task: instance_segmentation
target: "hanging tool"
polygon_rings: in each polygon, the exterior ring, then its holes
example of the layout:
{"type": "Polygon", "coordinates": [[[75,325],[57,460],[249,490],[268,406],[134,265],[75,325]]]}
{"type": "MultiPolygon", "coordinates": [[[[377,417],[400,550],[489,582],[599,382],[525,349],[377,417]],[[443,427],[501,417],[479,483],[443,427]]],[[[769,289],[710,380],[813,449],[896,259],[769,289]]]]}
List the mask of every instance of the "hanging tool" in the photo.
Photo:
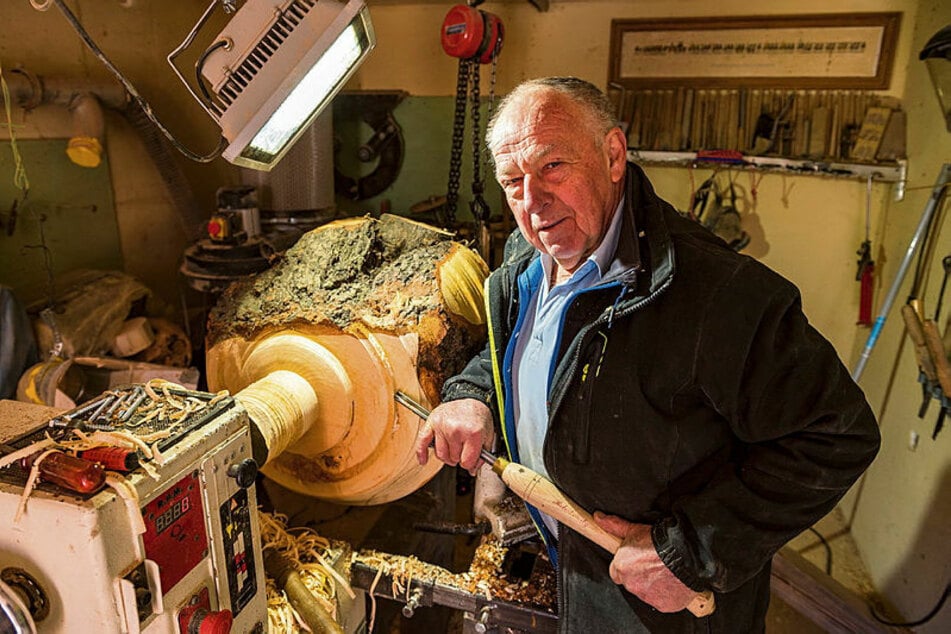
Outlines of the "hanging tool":
{"type": "Polygon", "coordinates": [[[473,197],[470,203],[470,210],[476,223],[476,237],[481,255],[488,261],[489,241],[488,223],[491,211],[483,196],[485,185],[481,170],[483,161],[480,118],[480,88],[481,64],[492,64],[489,106],[489,118],[492,110],[498,56],[501,50],[504,36],[504,25],[498,16],[475,8],[482,0],[465,5],[456,5],[449,10],[443,22],[441,40],[444,51],[451,56],[459,58],[456,95],[454,112],[450,166],[445,213],[450,228],[454,223],[461,169],[467,98],[471,105],[473,168],[471,188],[473,197]]]}
{"type": "Polygon", "coordinates": [[[911,241],[901,262],[895,279],[887,294],[852,375],[853,381],[858,381],[862,374],[883,327],[888,314],[900,288],[919,243],[926,234],[936,210],[943,199],[946,187],[951,178],[951,163],[944,163],[911,241]]]}
{"type": "Polygon", "coordinates": [[[933,320],[925,320],[922,325],[926,344],[935,368],[942,395],[941,401],[942,406],[937,419],[932,436],[934,440],[942,429],[945,417],[951,407],[951,368],[939,329],[938,322],[949,275],[951,275],[951,256],[946,256],[942,261],[944,273],[933,320]]]}
{"type": "Polygon", "coordinates": [[[934,366],[926,343],[920,315],[914,303],[910,303],[903,306],[901,310],[902,316],[906,325],[906,329],[915,346],[915,355],[918,363],[919,371],[918,381],[922,386],[922,402],[919,408],[918,417],[923,419],[931,399],[935,394],[940,399],[940,391],[934,366]]]}
{"type": "MultiPolygon", "coordinates": [[[[591,540],[612,554],[617,552],[622,542],[621,538],[611,534],[600,527],[589,513],[555,487],[553,483],[538,473],[520,464],[511,462],[501,457],[497,457],[487,450],[482,448],[481,457],[512,491],[526,502],[591,540]]],[[[698,594],[686,608],[697,617],[707,616],[715,610],[715,600],[711,591],[705,591],[698,594]]],[[[430,414],[423,406],[401,391],[397,391],[394,399],[425,421],[430,414]]]]}
{"type": "Polygon", "coordinates": [[[867,326],[872,326],[872,301],[873,289],[874,261],[871,257],[870,226],[871,218],[872,174],[867,177],[866,188],[866,202],[865,239],[856,253],[859,257],[856,281],[860,281],[860,294],[859,317],[856,325],[867,326]]]}

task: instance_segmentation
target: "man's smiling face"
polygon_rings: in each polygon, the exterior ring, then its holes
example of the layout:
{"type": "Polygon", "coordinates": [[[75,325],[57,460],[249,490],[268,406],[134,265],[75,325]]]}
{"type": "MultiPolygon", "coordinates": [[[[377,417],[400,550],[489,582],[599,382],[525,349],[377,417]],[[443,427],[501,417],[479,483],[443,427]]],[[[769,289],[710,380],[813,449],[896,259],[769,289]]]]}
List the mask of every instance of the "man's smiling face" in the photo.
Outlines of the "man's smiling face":
{"type": "Polygon", "coordinates": [[[625,171],[626,139],[618,127],[604,133],[598,130],[594,118],[565,95],[553,90],[539,90],[523,96],[507,106],[493,128],[489,144],[496,166],[496,178],[501,185],[521,232],[535,248],[552,256],[562,268],[572,272],[598,247],[606,232],[618,203],[625,171]]]}

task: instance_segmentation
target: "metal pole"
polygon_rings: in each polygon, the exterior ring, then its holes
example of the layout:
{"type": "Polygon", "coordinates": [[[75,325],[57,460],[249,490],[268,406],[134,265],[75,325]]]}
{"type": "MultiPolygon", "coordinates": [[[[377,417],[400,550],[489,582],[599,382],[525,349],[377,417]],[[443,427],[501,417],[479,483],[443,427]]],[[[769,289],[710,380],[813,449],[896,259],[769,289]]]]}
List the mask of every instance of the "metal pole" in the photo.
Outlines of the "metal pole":
{"type": "Polygon", "coordinates": [[[951,178],[951,163],[945,163],[942,168],[905,255],[899,267],[897,275],[890,288],[882,306],[881,310],[874,323],[861,356],[852,374],[853,380],[858,381],[862,374],[871,352],[875,345],[915,253],[926,232],[941,199],[945,187],[951,178]]]}

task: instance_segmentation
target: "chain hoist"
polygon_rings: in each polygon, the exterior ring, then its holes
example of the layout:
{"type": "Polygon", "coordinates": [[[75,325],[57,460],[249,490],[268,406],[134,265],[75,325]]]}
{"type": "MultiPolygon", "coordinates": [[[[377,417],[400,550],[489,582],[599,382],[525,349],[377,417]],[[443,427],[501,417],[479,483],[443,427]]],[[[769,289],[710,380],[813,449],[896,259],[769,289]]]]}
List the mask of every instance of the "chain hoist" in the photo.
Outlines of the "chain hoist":
{"type": "Polygon", "coordinates": [[[495,15],[476,9],[477,2],[470,6],[460,5],[452,7],[444,20],[442,31],[442,45],[447,54],[459,58],[452,135],[452,142],[445,212],[447,226],[455,226],[465,131],[466,107],[468,101],[472,123],[472,150],[473,170],[471,212],[479,228],[478,238],[484,255],[487,250],[487,225],[491,210],[483,197],[485,186],[482,171],[483,155],[481,138],[480,93],[481,64],[492,64],[488,117],[492,113],[498,54],[501,50],[504,29],[501,20],[495,15]]]}

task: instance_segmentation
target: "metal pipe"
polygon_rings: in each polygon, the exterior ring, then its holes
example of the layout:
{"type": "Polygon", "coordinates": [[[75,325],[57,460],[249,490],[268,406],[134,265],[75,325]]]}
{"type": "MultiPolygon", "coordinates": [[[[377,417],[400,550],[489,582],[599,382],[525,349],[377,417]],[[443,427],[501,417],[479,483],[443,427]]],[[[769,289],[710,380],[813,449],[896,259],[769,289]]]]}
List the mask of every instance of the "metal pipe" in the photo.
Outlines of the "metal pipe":
{"type": "Polygon", "coordinates": [[[93,96],[101,105],[117,111],[128,121],[145,146],[148,154],[163,180],[176,208],[183,219],[188,239],[197,239],[207,214],[198,203],[180,165],[174,159],[170,146],[159,129],[154,126],[138,103],[133,102],[121,84],[111,80],[95,81],[83,78],[38,76],[23,69],[13,69],[8,78],[12,104],[28,110],[47,104],[69,107],[77,103],[81,96],[93,96]]]}
{"type": "Polygon", "coordinates": [[[874,323],[864,349],[852,374],[853,380],[858,381],[862,374],[883,327],[888,314],[892,306],[915,253],[926,233],[946,187],[951,177],[951,163],[945,163],[942,168],[920,219],[917,227],[898,270],[896,277],[887,294],[879,314],[874,323]]]}

